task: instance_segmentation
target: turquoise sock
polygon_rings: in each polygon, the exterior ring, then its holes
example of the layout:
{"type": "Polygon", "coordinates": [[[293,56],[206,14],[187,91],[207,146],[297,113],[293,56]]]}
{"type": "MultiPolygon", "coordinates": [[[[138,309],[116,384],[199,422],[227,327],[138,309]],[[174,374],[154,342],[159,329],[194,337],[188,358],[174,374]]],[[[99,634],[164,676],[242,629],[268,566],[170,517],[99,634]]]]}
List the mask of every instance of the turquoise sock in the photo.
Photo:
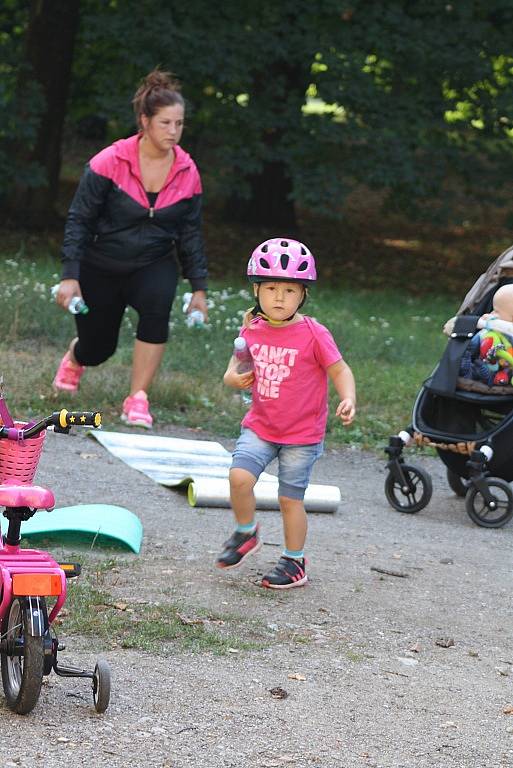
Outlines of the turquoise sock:
{"type": "Polygon", "coordinates": [[[290,550],[286,548],[285,548],[282,553],[283,556],[288,558],[290,559],[299,560],[304,559],[304,550],[290,550]]]}
{"type": "Polygon", "coordinates": [[[251,534],[255,532],[257,526],[255,521],[253,520],[251,523],[242,525],[238,524],[236,528],[236,531],[244,534],[251,534]]]}

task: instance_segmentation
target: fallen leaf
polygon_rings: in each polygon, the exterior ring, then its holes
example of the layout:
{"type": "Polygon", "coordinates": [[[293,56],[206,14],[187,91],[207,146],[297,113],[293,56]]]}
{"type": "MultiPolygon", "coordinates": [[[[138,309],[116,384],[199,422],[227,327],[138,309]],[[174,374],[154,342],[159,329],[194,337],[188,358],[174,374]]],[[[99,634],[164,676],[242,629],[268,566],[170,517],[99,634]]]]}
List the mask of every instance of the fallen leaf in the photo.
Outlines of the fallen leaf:
{"type": "Polygon", "coordinates": [[[511,706],[508,706],[503,709],[503,713],[508,715],[513,714],[513,706],[509,705],[511,706]]]}
{"type": "Polygon", "coordinates": [[[453,647],[455,644],[454,639],[450,638],[439,638],[435,640],[435,645],[445,648],[453,647]]]}
{"type": "Polygon", "coordinates": [[[307,678],[303,675],[298,673],[291,673],[287,675],[288,679],[300,681],[305,681],[306,679],[307,678]]]}
{"type": "Polygon", "coordinates": [[[271,689],[270,688],[270,693],[273,698],[279,699],[283,699],[287,698],[288,694],[288,692],[284,689],[280,687],[275,687],[271,689]]]}
{"type": "Polygon", "coordinates": [[[200,618],[190,618],[183,615],[177,612],[177,617],[182,625],[189,626],[196,625],[204,623],[204,619],[200,618]]]}
{"type": "Polygon", "coordinates": [[[83,452],[79,454],[80,458],[87,459],[96,459],[98,458],[98,454],[92,453],[87,453],[83,452]]]}
{"type": "Polygon", "coordinates": [[[128,606],[128,604],[123,602],[115,602],[117,603],[113,603],[113,607],[121,611],[123,611],[127,610],[128,606]]]}
{"type": "Polygon", "coordinates": [[[411,652],[416,653],[420,653],[420,652],[422,649],[420,643],[416,643],[410,647],[409,650],[411,652]]]}

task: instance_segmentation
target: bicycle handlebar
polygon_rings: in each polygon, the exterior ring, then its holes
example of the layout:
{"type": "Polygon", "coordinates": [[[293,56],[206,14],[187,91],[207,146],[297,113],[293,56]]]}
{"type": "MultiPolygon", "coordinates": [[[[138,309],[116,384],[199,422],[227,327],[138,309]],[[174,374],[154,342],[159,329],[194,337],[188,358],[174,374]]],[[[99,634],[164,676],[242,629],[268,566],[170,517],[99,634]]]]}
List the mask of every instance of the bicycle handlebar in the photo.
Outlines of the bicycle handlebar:
{"type": "Polygon", "coordinates": [[[0,427],[0,439],[21,440],[33,437],[41,432],[50,426],[54,426],[57,431],[68,431],[73,426],[87,426],[95,428],[99,428],[102,423],[102,417],[100,412],[78,411],[69,411],[62,409],[39,421],[21,428],[4,426],[0,427]]]}
{"type": "Polygon", "coordinates": [[[91,426],[95,428],[100,428],[102,421],[102,414],[98,411],[93,412],[85,411],[69,411],[63,409],[59,412],[54,412],[51,417],[53,425],[64,428],[72,426],[91,426]],[[57,418],[57,424],[55,421],[57,418]]]}

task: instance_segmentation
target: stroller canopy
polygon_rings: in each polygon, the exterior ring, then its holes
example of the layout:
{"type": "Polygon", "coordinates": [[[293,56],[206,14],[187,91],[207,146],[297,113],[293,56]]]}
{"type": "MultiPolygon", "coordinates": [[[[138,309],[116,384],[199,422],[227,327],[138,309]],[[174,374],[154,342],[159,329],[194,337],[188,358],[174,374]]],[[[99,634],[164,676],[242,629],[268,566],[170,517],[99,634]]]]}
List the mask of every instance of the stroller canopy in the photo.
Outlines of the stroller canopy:
{"type": "Polygon", "coordinates": [[[499,285],[504,279],[509,278],[508,283],[513,277],[513,246],[511,246],[500,255],[476,281],[465,297],[457,313],[459,315],[473,313],[479,303],[491,288],[499,285]]]}

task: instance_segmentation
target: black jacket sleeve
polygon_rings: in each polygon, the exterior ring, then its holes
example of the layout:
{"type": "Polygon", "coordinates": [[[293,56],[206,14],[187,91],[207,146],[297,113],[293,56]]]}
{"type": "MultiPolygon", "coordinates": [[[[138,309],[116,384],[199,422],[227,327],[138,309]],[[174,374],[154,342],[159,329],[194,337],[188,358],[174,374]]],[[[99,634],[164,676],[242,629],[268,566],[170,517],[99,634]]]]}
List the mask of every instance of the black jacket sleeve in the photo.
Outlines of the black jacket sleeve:
{"type": "Polygon", "coordinates": [[[79,264],[87,244],[91,242],[96,232],[96,223],[112,184],[111,180],[92,171],[87,164],[71,204],[66,221],[63,245],[61,253],[62,263],[61,279],[79,279],[79,264]]]}
{"type": "Polygon", "coordinates": [[[190,281],[192,290],[206,290],[208,276],[207,263],[201,229],[201,218],[202,194],[196,194],[191,200],[188,212],[181,222],[179,239],[177,245],[177,250],[182,269],[183,276],[190,281]]]}

